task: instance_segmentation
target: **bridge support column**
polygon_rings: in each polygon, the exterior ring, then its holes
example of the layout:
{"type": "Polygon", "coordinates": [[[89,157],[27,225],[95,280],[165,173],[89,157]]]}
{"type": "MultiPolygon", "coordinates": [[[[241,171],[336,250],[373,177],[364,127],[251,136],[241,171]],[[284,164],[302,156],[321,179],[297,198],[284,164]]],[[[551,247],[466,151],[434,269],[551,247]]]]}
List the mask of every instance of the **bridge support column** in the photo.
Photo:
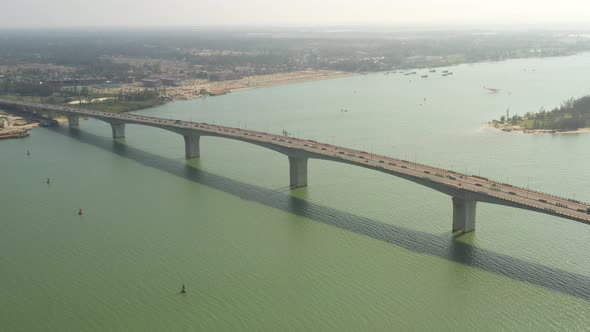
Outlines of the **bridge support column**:
{"type": "Polygon", "coordinates": [[[111,123],[113,138],[115,139],[120,138],[124,138],[125,136],[125,124],[123,123],[119,123],[115,124],[111,123]]]}
{"type": "Polygon", "coordinates": [[[304,157],[295,157],[289,156],[290,176],[290,188],[296,188],[300,187],[307,186],[307,164],[308,158],[304,157]]]}
{"type": "Polygon", "coordinates": [[[198,135],[184,135],[185,147],[185,156],[187,160],[190,159],[199,158],[200,156],[200,147],[199,143],[200,141],[200,136],[198,135]]]}
{"type": "Polygon", "coordinates": [[[473,200],[467,200],[456,197],[452,197],[453,207],[453,232],[457,231],[461,231],[464,233],[470,232],[475,230],[476,206],[477,201],[473,200]]]}
{"type": "Polygon", "coordinates": [[[69,116],[68,117],[69,127],[78,127],[79,125],[79,116],[75,115],[71,115],[69,116]]]}

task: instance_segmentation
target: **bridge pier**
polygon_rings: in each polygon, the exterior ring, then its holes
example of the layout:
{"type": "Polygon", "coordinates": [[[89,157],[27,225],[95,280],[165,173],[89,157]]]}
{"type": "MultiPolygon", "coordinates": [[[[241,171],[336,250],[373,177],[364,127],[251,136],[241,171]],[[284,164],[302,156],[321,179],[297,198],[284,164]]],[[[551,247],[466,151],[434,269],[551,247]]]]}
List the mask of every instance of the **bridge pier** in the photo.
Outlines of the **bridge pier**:
{"type": "Polygon", "coordinates": [[[71,115],[69,116],[68,117],[69,127],[78,127],[79,125],[79,116],[75,115],[71,115]]]}
{"type": "Polygon", "coordinates": [[[308,157],[295,157],[289,156],[290,176],[290,188],[296,188],[300,187],[307,186],[307,165],[308,157]]]}
{"type": "Polygon", "coordinates": [[[125,136],[125,123],[111,123],[113,139],[122,138],[126,137],[125,136]]]}
{"type": "Polygon", "coordinates": [[[199,158],[200,156],[200,147],[199,143],[200,141],[200,136],[198,135],[184,135],[185,147],[185,156],[187,160],[190,159],[199,158]]]}
{"type": "Polygon", "coordinates": [[[453,232],[458,231],[462,231],[463,233],[467,233],[475,230],[476,205],[477,201],[473,200],[468,200],[461,198],[456,197],[452,197],[453,207],[453,232]]]}

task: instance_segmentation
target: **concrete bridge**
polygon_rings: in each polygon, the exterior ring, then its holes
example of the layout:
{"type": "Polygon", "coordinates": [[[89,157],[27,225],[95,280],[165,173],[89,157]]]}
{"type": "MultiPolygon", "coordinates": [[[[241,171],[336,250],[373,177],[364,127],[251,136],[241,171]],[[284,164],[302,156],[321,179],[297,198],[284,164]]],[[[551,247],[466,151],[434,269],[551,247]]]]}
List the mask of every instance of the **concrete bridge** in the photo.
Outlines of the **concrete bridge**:
{"type": "Polygon", "coordinates": [[[79,126],[79,117],[89,117],[105,121],[111,125],[113,139],[125,137],[125,124],[144,125],[168,130],[183,136],[185,145],[185,155],[187,159],[200,158],[199,144],[201,136],[213,136],[236,140],[264,147],[286,155],[289,161],[290,187],[295,188],[307,185],[307,161],[311,158],[333,161],[371,169],[399,177],[436,190],[452,197],[453,213],[453,231],[469,232],[475,230],[476,210],[477,202],[490,203],[529,210],[590,224],[590,204],[493,181],[482,177],[464,174],[390,157],[382,156],[313,141],[266,133],[215,125],[152,117],[127,113],[115,113],[64,106],[13,101],[0,99],[0,105],[26,112],[38,113],[53,117],[60,113],[67,116],[71,127],[79,126]]]}

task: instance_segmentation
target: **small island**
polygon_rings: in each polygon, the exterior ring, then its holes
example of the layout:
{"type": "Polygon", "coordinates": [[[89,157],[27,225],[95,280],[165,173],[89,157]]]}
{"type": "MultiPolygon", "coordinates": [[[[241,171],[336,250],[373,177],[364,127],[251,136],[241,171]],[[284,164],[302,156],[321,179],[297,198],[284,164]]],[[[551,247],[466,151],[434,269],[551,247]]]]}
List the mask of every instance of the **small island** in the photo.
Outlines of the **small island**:
{"type": "Polygon", "coordinates": [[[565,133],[590,132],[590,94],[577,99],[570,99],[562,103],[562,105],[547,112],[543,107],[536,113],[527,113],[523,116],[516,115],[510,116],[510,110],[506,110],[506,115],[502,115],[500,120],[493,120],[488,124],[495,128],[505,131],[520,131],[526,133],[565,133]]]}

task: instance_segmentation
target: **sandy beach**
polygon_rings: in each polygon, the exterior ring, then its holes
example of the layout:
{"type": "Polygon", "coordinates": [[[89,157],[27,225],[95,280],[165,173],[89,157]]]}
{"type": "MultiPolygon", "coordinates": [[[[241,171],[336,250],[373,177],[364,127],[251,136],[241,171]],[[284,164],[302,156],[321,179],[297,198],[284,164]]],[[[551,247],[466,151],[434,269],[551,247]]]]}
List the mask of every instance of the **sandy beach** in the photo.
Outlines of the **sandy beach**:
{"type": "Polygon", "coordinates": [[[288,84],[300,83],[309,81],[345,77],[355,75],[352,73],[336,71],[318,70],[307,70],[294,72],[252,76],[245,77],[241,79],[215,82],[211,82],[206,80],[192,80],[184,81],[180,87],[166,87],[166,92],[169,97],[180,100],[193,99],[202,97],[201,91],[205,90],[209,95],[219,95],[234,91],[257,88],[288,84]]]}

